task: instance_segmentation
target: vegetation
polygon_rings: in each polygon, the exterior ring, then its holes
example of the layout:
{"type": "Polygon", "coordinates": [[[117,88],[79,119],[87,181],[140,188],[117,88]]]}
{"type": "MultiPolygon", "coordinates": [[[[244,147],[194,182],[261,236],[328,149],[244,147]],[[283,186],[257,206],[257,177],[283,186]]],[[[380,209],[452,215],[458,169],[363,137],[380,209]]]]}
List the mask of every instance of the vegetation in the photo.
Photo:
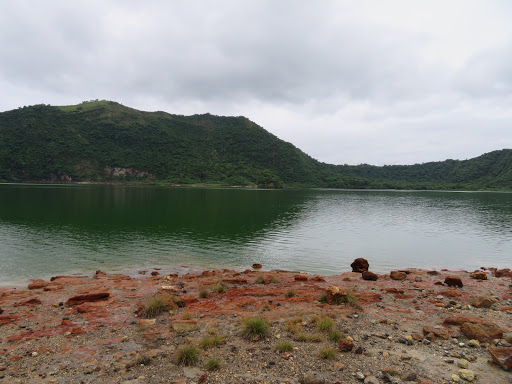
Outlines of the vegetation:
{"type": "Polygon", "coordinates": [[[330,360],[334,359],[336,355],[336,351],[334,348],[330,347],[324,347],[319,350],[319,354],[321,358],[330,360]]]}
{"type": "Polygon", "coordinates": [[[147,299],[143,304],[139,311],[139,315],[144,318],[153,318],[159,315],[176,307],[173,296],[162,294],[155,294],[155,295],[147,299]]]}
{"type": "Polygon", "coordinates": [[[0,181],[7,182],[40,181],[58,182],[81,181],[104,182],[202,184],[252,186],[272,188],[308,186],[312,187],[381,189],[510,190],[512,186],[512,150],[506,149],[491,152],[469,160],[450,160],[411,165],[373,166],[367,164],[355,165],[332,165],[319,162],[292,145],[281,140],[245,117],[225,117],[206,114],[189,116],[173,115],[162,112],[144,112],[129,108],[115,102],[94,100],[77,105],[60,107],[37,105],[0,113],[0,181]]]}
{"type": "Polygon", "coordinates": [[[199,292],[199,298],[208,298],[209,296],[208,291],[205,289],[201,289],[199,292]]]}
{"type": "Polygon", "coordinates": [[[287,290],[286,295],[285,293],[286,298],[291,298],[295,296],[296,296],[296,292],[292,289],[288,289],[290,290],[287,290]]]}
{"type": "Polygon", "coordinates": [[[224,283],[220,280],[213,286],[211,287],[212,291],[219,293],[223,293],[226,291],[226,287],[225,283],[224,283]]]}
{"type": "Polygon", "coordinates": [[[176,360],[178,364],[183,365],[195,365],[199,358],[200,351],[195,346],[188,344],[189,345],[184,345],[178,348],[176,352],[176,360]]]}
{"type": "Polygon", "coordinates": [[[289,352],[293,351],[293,345],[292,343],[287,341],[283,341],[283,342],[278,343],[277,347],[276,347],[279,352],[289,352]]]}
{"type": "Polygon", "coordinates": [[[341,331],[333,329],[329,333],[329,339],[332,341],[336,342],[344,338],[344,333],[341,331]]]}
{"type": "Polygon", "coordinates": [[[221,345],[224,341],[224,338],[219,336],[215,336],[213,337],[205,337],[201,340],[200,344],[201,348],[206,350],[207,349],[221,345]]]}
{"type": "Polygon", "coordinates": [[[221,365],[220,361],[218,358],[214,357],[210,357],[207,361],[205,367],[207,370],[211,371],[220,369],[221,365]]]}
{"type": "Polygon", "coordinates": [[[249,340],[255,341],[260,339],[269,335],[270,329],[269,323],[265,320],[261,318],[247,318],[242,321],[242,333],[241,331],[243,337],[249,340]]]}

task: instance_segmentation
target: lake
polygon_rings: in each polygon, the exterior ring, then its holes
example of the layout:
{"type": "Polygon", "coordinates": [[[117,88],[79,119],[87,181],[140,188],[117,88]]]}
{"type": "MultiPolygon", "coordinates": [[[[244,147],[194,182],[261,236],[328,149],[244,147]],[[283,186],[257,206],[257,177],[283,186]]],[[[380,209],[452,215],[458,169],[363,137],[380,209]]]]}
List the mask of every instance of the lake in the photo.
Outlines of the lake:
{"type": "Polygon", "coordinates": [[[350,270],[350,264],[355,258],[364,257],[370,262],[370,270],[382,273],[398,268],[414,267],[427,268],[476,269],[482,267],[512,267],[512,194],[483,192],[349,191],[343,190],[272,190],[196,188],[179,188],[156,186],[59,185],[0,184],[0,285],[25,284],[30,278],[48,278],[55,275],[78,273],[90,274],[98,269],[111,273],[120,272],[135,274],[141,269],[162,268],[162,273],[224,267],[245,269],[254,263],[262,263],[265,269],[286,269],[322,274],[335,274],[350,270]]]}

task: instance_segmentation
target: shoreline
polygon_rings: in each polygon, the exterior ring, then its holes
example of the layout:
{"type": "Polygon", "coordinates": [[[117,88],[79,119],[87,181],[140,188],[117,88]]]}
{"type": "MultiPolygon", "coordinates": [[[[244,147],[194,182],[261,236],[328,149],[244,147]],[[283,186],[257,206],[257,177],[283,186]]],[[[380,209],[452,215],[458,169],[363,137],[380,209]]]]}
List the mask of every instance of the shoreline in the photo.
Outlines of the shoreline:
{"type": "Polygon", "coordinates": [[[167,274],[162,270],[152,270],[135,277],[98,271],[92,276],[55,276],[48,281],[36,280],[26,288],[0,288],[0,383],[124,383],[129,384],[162,383],[358,383],[431,383],[465,382],[472,376],[474,383],[509,384],[512,377],[512,371],[505,370],[512,361],[499,363],[500,352],[512,360],[512,271],[489,268],[473,272],[408,269],[373,276],[356,272],[325,276],[289,271],[266,271],[257,269],[235,270],[206,270],[185,274],[167,274]],[[253,338],[243,337],[244,318],[261,318],[268,322],[268,332],[253,338]],[[179,362],[180,351],[185,347],[196,348],[197,358],[189,367],[179,362]],[[147,314],[148,302],[159,297],[163,311],[147,314]],[[209,370],[207,366],[214,356],[221,368],[209,370]]]}

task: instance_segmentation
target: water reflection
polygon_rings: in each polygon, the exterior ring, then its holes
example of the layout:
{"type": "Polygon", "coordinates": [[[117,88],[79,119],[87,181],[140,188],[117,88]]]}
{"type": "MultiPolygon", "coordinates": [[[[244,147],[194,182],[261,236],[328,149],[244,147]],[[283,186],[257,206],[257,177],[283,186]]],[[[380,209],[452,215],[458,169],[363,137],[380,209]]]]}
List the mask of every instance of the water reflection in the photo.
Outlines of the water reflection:
{"type": "Polygon", "coordinates": [[[0,282],[76,271],[136,269],[140,267],[191,264],[206,268],[220,265],[245,266],[261,261],[266,267],[299,270],[327,274],[348,270],[350,262],[357,257],[367,257],[373,270],[383,272],[396,267],[426,267],[439,266],[473,268],[481,266],[509,266],[512,247],[512,194],[478,193],[294,190],[279,191],[175,188],[159,187],[0,185],[0,282]]]}

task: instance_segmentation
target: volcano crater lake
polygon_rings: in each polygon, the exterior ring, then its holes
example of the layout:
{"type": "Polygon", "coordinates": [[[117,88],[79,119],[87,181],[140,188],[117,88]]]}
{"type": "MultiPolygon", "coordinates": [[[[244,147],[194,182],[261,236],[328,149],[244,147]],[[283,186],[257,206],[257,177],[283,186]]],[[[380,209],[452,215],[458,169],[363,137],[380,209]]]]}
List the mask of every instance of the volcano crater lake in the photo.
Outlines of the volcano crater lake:
{"type": "Polygon", "coordinates": [[[169,272],[223,268],[245,269],[254,263],[261,263],[265,269],[282,269],[329,275],[349,271],[351,262],[358,257],[367,258],[372,272],[383,273],[398,268],[440,268],[473,270],[482,267],[509,268],[512,263],[512,193],[476,192],[369,191],[304,189],[272,190],[221,188],[194,188],[150,186],[4,184],[0,184],[0,285],[9,286],[26,283],[31,279],[66,274],[89,274],[98,269],[108,273],[121,272],[131,274],[157,267],[169,272]]]}

